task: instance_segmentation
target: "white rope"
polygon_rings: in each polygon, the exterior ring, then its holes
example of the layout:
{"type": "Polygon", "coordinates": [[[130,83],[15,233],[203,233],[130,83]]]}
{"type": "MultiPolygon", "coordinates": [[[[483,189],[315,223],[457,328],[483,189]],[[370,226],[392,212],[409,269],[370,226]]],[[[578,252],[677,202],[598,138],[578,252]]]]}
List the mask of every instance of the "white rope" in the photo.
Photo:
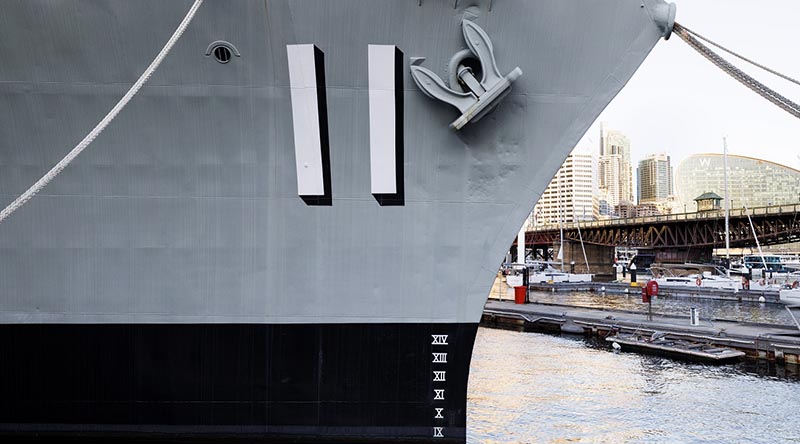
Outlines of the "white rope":
{"type": "Polygon", "coordinates": [[[102,132],[137,93],[159,66],[189,25],[198,9],[202,4],[204,0],[195,0],[183,20],[168,41],[152,62],[130,89],[109,112],[80,143],[71,150],[68,154],[27,190],[0,212],[0,224],[48,184],[86,148],[102,132]]]}

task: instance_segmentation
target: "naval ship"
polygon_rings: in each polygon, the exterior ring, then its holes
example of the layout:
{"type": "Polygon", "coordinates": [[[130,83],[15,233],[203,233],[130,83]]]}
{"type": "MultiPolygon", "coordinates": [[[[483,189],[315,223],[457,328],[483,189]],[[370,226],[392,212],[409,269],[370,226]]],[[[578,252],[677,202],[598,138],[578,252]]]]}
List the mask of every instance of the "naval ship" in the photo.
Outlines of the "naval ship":
{"type": "MultiPolygon", "coordinates": [[[[465,442],[467,385],[472,348],[484,304],[498,267],[517,231],[564,158],[661,38],[670,37],[676,8],[660,0],[207,0],[151,78],[101,135],[48,185],[0,225],[0,435],[6,438],[263,441],[268,442],[465,442]]],[[[5,207],[65,156],[128,90],[188,13],[190,0],[7,0],[0,17],[0,196],[5,207]]]]}

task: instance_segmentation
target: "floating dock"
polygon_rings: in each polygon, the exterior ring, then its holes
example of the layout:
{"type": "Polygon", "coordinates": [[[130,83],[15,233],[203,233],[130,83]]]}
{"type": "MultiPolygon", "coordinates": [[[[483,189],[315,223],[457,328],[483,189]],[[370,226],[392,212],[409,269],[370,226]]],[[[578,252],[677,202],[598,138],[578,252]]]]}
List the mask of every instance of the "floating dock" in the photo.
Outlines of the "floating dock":
{"type": "Polygon", "coordinates": [[[699,362],[717,364],[734,362],[745,356],[745,352],[727,347],[719,347],[704,340],[698,341],[688,340],[680,335],[658,334],[647,335],[646,334],[619,334],[606,337],[606,341],[623,350],[635,351],[650,354],[665,356],[677,359],[699,362]]]}
{"type": "Polygon", "coordinates": [[[689,316],[664,315],[653,315],[652,320],[644,313],[576,307],[554,304],[517,304],[501,301],[488,301],[485,307],[481,322],[481,326],[522,331],[579,334],[603,338],[618,333],[646,333],[663,332],[690,340],[743,351],[747,358],[780,362],[791,364],[800,364],[800,331],[797,327],[745,322],[722,321],[704,322],[699,325],[692,325],[689,316]]]}

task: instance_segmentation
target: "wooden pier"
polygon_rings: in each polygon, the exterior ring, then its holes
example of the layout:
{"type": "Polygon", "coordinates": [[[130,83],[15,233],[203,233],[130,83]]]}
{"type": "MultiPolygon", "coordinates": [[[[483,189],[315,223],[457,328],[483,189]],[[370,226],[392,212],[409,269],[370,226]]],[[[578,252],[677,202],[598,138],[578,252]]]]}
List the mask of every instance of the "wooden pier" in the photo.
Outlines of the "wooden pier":
{"type": "Polygon", "coordinates": [[[554,304],[516,304],[506,301],[488,301],[485,307],[481,322],[482,326],[523,331],[580,334],[604,338],[617,332],[629,333],[638,332],[665,332],[694,341],[704,341],[714,345],[743,351],[748,358],[794,364],[800,364],[800,330],[794,327],[755,323],[724,321],[705,321],[698,325],[691,325],[689,316],[654,315],[650,321],[645,313],[576,307],[554,304]]]}

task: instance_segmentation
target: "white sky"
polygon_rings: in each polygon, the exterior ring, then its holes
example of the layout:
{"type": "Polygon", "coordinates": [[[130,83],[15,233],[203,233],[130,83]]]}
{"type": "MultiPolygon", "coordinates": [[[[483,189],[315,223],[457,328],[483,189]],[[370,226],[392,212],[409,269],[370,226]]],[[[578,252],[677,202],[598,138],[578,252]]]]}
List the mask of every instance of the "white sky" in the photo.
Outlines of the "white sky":
{"type": "MultiPolygon", "coordinates": [[[[722,137],[727,136],[729,153],[761,158],[798,168],[800,151],[800,120],[748,89],[712,64],[686,44],[681,38],[673,34],[669,41],[661,40],[625,87],[603,112],[578,145],[598,150],[599,121],[605,121],[608,128],[623,131],[630,139],[634,171],[640,160],[650,153],[665,152],[672,156],[673,168],[691,154],[707,152],[722,152],[722,137]]],[[[675,0],[677,7],[676,22],[728,48],[790,77],[800,80],[800,0],[675,0]]],[[[756,68],[715,49],[727,60],[795,103],[800,103],[800,87],[756,68]]]]}

